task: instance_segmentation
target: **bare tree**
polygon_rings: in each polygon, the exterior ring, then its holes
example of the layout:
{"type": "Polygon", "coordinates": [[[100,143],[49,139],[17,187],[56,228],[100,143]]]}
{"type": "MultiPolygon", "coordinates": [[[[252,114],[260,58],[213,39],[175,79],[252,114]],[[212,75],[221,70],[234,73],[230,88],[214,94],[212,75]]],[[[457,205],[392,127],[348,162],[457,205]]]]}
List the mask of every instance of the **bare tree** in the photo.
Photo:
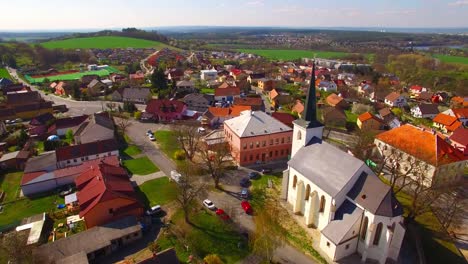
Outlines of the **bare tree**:
{"type": "MultiPolygon", "coordinates": [[[[442,196],[440,200],[433,206],[434,212],[435,212],[444,228],[452,231],[455,235],[460,234],[457,230],[463,230],[462,225],[463,221],[468,217],[467,211],[468,205],[468,200],[464,197],[462,188],[456,192],[448,193],[442,196]]],[[[462,235],[468,235],[466,233],[462,235]]]]}
{"type": "Polygon", "coordinates": [[[250,240],[251,245],[254,253],[262,257],[270,263],[271,263],[276,249],[283,245],[285,240],[285,231],[280,222],[282,218],[281,216],[284,212],[279,204],[277,200],[270,198],[265,201],[265,203],[261,209],[257,210],[254,220],[256,225],[255,231],[250,240]]]}
{"type": "Polygon", "coordinates": [[[115,112],[113,111],[117,108],[117,104],[114,102],[108,102],[110,103],[106,103],[107,108],[112,112],[115,112]]]}
{"type": "Polygon", "coordinates": [[[200,156],[203,162],[203,164],[208,171],[210,175],[214,181],[216,188],[219,188],[219,182],[230,161],[231,154],[229,148],[228,144],[217,144],[209,148],[207,145],[205,145],[200,147],[200,156]]]}
{"type": "Polygon", "coordinates": [[[125,115],[123,115],[116,118],[115,117],[116,123],[116,124],[120,130],[122,134],[125,134],[129,126],[131,126],[131,124],[129,116],[125,115]]]}
{"type": "Polygon", "coordinates": [[[176,200],[182,208],[184,214],[184,218],[185,222],[190,224],[189,216],[193,201],[195,200],[197,196],[203,196],[205,189],[205,184],[199,181],[194,170],[193,165],[186,164],[178,165],[178,170],[181,175],[178,182],[179,187],[178,190],[178,194],[176,200]]]}
{"type": "Polygon", "coordinates": [[[365,161],[370,158],[371,158],[372,154],[372,150],[374,146],[375,133],[365,130],[359,130],[356,134],[357,139],[352,149],[352,151],[355,157],[365,161]]]}
{"type": "Polygon", "coordinates": [[[198,129],[196,126],[181,125],[177,126],[174,126],[173,131],[180,146],[185,153],[186,157],[189,161],[192,161],[198,150],[200,145],[201,135],[198,131],[198,129]]]}

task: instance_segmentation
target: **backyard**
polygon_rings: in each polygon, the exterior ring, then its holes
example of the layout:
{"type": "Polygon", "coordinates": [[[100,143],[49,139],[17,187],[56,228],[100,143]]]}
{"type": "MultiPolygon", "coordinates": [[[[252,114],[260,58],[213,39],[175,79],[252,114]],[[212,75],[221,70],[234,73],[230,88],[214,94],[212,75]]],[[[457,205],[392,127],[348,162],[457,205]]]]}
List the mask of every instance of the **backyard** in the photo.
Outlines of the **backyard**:
{"type": "Polygon", "coordinates": [[[170,159],[174,159],[175,153],[178,150],[180,150],[177,140],[172,131],[164,130],[159,130],[154,133],[154,134],[158,144],[160,148],[170,159]]]}
{"type": "Polygon", "coordinates": [[[5,78],[9,79],[13,81],[13,80],[8,71],[4,68],[1,68],[0,66],[0,79],[5,78]]]}
{"type": "Polygon", "coordinates": [[[148,207],[156,205],[164,205],[168,204],[172,202],[176,199],[177,195],[177,187],[175,183],[171,181],[166,177],[162,177],[164,178],[160,178],[148,181],[139,186],[136,190],[139,194],[142,200],[145,204],[148,207]]]}
{"type": "Polygon", "coordinates": [[[133,175],[146,175],[160,171],[159,170],[159,169],[148,157],[144,156],[139,158],[126,160],[123,161],[123,166],[133,175]]]}

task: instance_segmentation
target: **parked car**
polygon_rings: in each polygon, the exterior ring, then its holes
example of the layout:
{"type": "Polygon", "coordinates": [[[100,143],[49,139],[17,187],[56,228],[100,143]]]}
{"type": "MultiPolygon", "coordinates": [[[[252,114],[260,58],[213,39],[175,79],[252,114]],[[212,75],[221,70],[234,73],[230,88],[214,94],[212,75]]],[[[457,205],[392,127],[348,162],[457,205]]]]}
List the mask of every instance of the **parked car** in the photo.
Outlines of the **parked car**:
{"type": "Polygon", "coordinates": [[[229,215],[226,214],[224,210],[220,209],[217,209],[215,213],[223,220],[228,220],[230,219],[229,215]]]}
{"type": "Polygon", "coordinates": [[[249,198],[249,190],[246,188],[244,188],[240,191],[242,192],[240,193],[242,198],[246,199],[249,198]]]}
{"type": "Polygon", "coordinates": [[[156,140],[154,136],[155,135],[150,134],[149,136],[148,134],[148,138],[151,140],[149,141],[155,141],[156,140]]]}
{"type": "Polygon", "coordinates": [[[262,168],[261,171],[262,174],[271,173],[272,171],[272,169],[270,168],[262,168]]]}
{"type": "Polygon", "coordinates": [[[215,210],[216,208],[216,207],[212,201],[208,199],[206,199],[203,201],[203,205],[209,209],[211,210],[215,210]]]}
{"type": "Polygon", "coordinates": [[[248,175],[249,179],[256,179],[260,178],[260,174],[258,172],[252,171],[253,172],[249,172],[248,175]]]}
{"type": "Polygon", "coordinates": [[[172,170],[170,174],[171,177],[169,177],[177,183],[180,183],[180,180],[182,176],[181,174],[174,170],[172,170]]]}
{"type": "Polygon", "coordinates": [[[249,202],[245,200],[244,200],[241,202],[241,206],[246,214],[252,214],[253,211],[251,206],[249,202]]]}
{"type": "Polygon", "coordinates": [[[146,215],[155,215],[161,212],[162,210],[161,206],[159,205],[157,205],[152,207],[146,211],[146,215]]]}
{"type": "Polygon", "coordinates": [[[74,190],[73,187],[69,187],[69,188],[63,190],[59,192],[59,196],[62,197],[64,197],[72,193],[73,193],[74,190]]]}
{"type": "Polygon", "coordinates": [[[151,130],[147,130],[146,134],[147,136],[152,135],[154,135],[152,131],[151,130]]]}
{"type": "Polygon", "coordinates": [[[243,178],[240,180],[240,186],[243,187],[249,187],[251,182],[250,183],[250,179],[247,177],[243,178]]]}

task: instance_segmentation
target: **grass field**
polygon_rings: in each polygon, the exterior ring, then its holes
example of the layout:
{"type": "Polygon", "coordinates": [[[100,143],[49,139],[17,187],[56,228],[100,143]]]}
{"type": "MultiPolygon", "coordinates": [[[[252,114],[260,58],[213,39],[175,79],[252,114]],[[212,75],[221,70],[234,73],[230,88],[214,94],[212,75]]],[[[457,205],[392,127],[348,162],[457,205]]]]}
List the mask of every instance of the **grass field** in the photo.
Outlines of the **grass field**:
{"type": "Polygon", "coordinates": [[[177,195],[177,187],[175,183],[170,181],[168,177],[164,177],[153,180],[148,181],[139,186],[137,192],[140,193],[140,196],[145,196],[141,198],[143,201],[148,202],[147,206],[162,205],[168,204],[176,199],[177,195]]]}
{"type": "Polygon", "coordinates": [[[13,80],[8,71],[4,68],[0,68],[0,79],[5,78],[9,79],[13,81],[13,80]]]}
{"type": "Polygon", "coordinates": [[[448,63],[455,63],[468,64],[468,57],[454,56],[438,54],[437,54],[433,56],[443,62],[448,63]]]}
{"type": "Polygon", "coordinates": [[[101,77],[108,76],[112,73],[116,73],[120,72],[116,69],[112,67],[108,67],[105,69],[93,71],[86,71],[74,73],[51,76],[38,78],[34,78],[28,75],[25,75],[25,77],[30,84],[41,83],[47,78],[50,81],[59,81],[76,80],[80,79],[82,76],[89,75],[97,75],[101,77]]]}
{"type": "Polygon", "coordinates": [[[7,202],[15,200],[18,196],[20,189],[20,184],[23,174],[23,172],[10,172],[8,173],[2,173],[0,176],[0,190],[4,192],[5,192],[5,196],[2,202],[7,202]]]}
{"type": "Polygon", "coordinates": [[[82,49],[99,48],[103,49],[112,48],[151,48],[149,47],[161,48],[170,47],[165,44],[160,42],[133,38],[113,36],[101,36],[99,37],[77,38],[66,39],[62,40],[50,41],[41,43],[42,46],[49,49],[82,49]]]}
{"type": "Polygon", "coordinates": [[[146,175],[160,171],[159,170],[159,168],[154,165],[154,164],[149,158],[145,156],[140,158],[128,160],[123,161],[123,166],[131,173],[135,175],[146,175]]]}
{"type": "Polygon", "coordinates": [[[259,55],[265,57],[269,59],[286,60],[291,60],[303,58],[311,58],[315,57],[327,59],[328,58],[340,58],[349,55],[349,53],[341,52],[334,52],[318,51],[296,50],[277,50],[271,49],[273,50],[257,49],[238,49],[238,51],[259,55]]]}
{"type": "Polygon", "coordinates": [[[173,132],[171,131],[164,130],[160,130],[155,132],[155,137],[161,149],[170,159],[174,159],[174,155],[176,151],[180,149],[176,138],[173,132]]]}

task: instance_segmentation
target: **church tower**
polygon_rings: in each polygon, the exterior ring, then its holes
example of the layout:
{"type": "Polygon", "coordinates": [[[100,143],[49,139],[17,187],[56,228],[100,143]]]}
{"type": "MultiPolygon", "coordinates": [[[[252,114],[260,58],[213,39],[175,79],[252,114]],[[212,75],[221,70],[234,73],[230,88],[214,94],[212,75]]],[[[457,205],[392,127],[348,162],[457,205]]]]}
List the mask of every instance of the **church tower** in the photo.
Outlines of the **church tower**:
{"type": "Polygon", "coordinates": [[[324,126],[317,119],[317,103],[315,81],[316,83],[315,72],[315,60],[313,63],[312,74],[310,83],[310,87],[308,91],[304,111],[301,118],[294,121],[292,149],[291,157],[293,157],[300,148],[308,144],[311,140],[314,137],[322,139],[323,131],[324,126]]]}

